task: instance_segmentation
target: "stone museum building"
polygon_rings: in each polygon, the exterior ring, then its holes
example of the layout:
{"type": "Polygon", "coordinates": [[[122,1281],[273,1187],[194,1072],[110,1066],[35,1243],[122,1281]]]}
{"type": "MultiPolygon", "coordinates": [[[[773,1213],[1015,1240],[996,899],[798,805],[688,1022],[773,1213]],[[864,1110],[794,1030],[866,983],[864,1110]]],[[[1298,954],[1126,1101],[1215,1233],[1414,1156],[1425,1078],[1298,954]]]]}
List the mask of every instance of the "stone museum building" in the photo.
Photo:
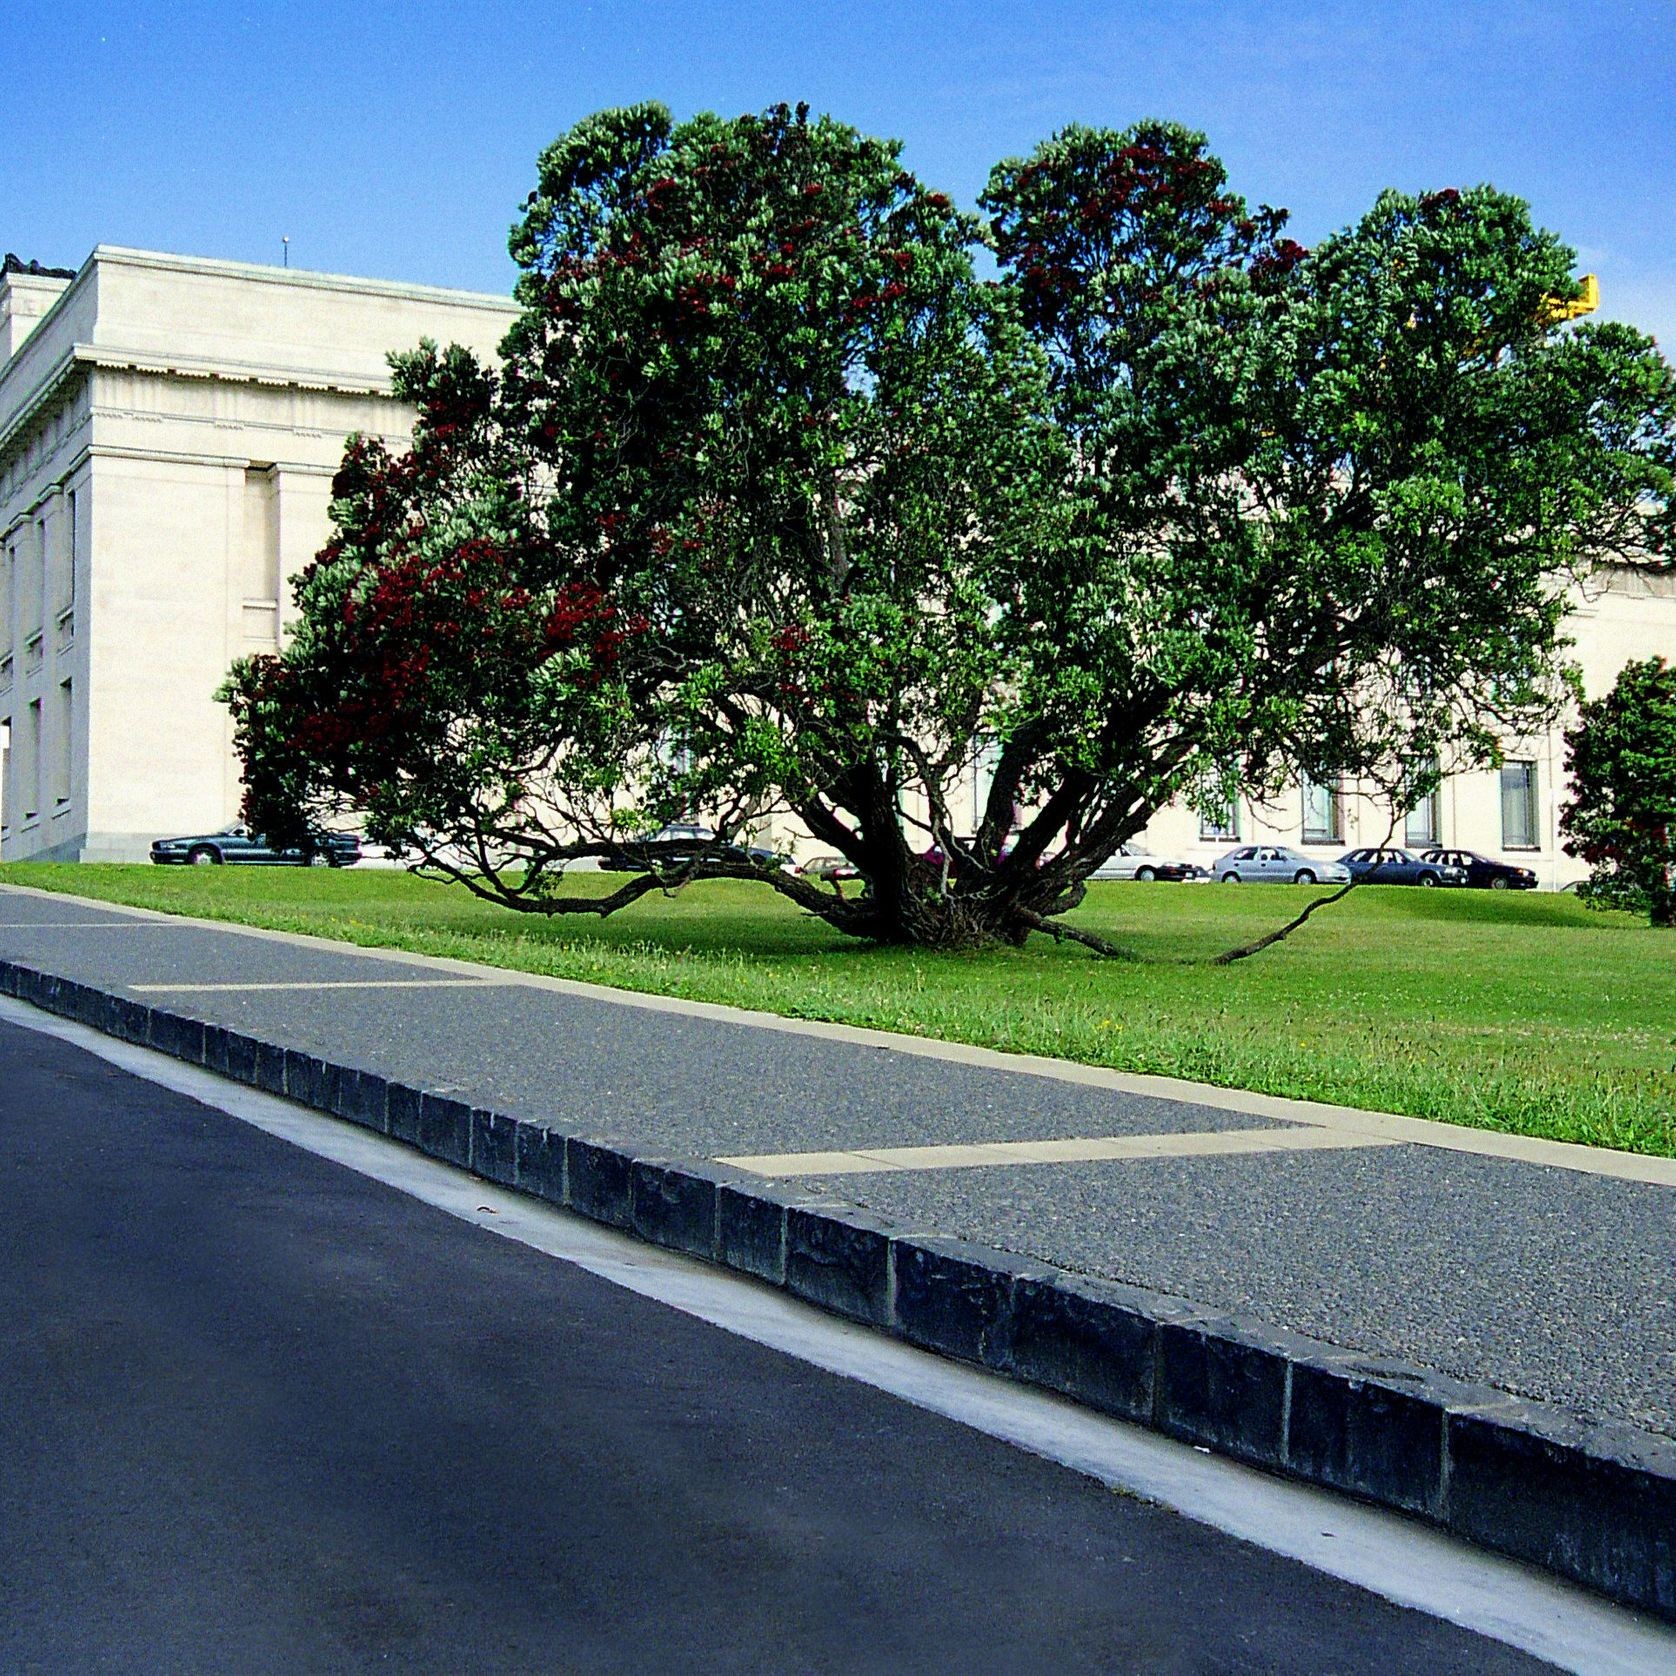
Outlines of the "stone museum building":
{"type": "Polygon", "coordinates": [[[99,246],[75,273],[7,260],[0,278],[0,738],[6,750],[0,792],[0,859],[142,860],[153,837],[215,829],[236,816],[241,796],[228,714],[211,696],[236,656],[277,646],[290,604],[288,581],[326,541],[331,479],[353,430],[404,443],[412,417],[391,399],[386,355],[430,337],[492,354],[515,314],[509,298],[99,246]]]}
{"type": "MultiPolygon", "coordinates": [[[[385,356],[428,337],[492,354],[516,312],[504,297],[99,246],[74,273],[5,259],[0,292],[0,859],[141,860],[154,837],[212,830],[237,817],[241,793],[228,713],[212,696],[235,657],[278,645],[287,628],[289,581],[327,539],[330,481],[353,430],[405,444],[412,416],[392,399],[385,356]]],[[[1450,776],[1429,802],[1396,823],[1395,843],[1456,845],[1532,868],[1543,887],[1560,887],[1586,871],[1558,850],[1557,819],[1565,789],[1560,732],[1508,742],[1502,768],[1450,776]]],[[[1161,812],[1141,840],[1205,866],[1235,843],[1283,842],[1321,859],[1386,838],[1391,813],[1348,785],[1298,785],[1274,801],[1242,804],[1209,817],[1182,804],[1161,812]]],[[[1661,654],[1676,661],[1676,577],[1626,566],[1603,574],[1575,603],[1567,625],[1590,697],[1605,691],[1626,660],[1661,654]]],[[[805,854],[812,846],[796,832],[774,831],[774,841],[805,854]]]]}

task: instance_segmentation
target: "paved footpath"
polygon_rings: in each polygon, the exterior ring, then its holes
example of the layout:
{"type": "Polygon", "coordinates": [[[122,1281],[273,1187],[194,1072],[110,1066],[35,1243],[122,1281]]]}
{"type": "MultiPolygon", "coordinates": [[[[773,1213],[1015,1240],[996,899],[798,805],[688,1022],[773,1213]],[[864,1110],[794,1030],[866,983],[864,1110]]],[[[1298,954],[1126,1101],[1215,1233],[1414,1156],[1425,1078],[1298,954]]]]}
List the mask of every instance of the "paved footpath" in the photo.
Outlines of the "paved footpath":
{"type": "MultiPolygon", "coordinates": [[[[397,1134],[396,1083],[435,1097],[437,1122],[462,1124],[471,1107],[565,1134],[565,1203],[585,1210],[573,1161],[690,1160],[825,1208],[783,1211],[778,1258],[787,1285],[796,1217],[804,1275],[831,1263],[830,1241],[951,1236],[1144,1293],[1153,1323],[1181,1304],[1180,1330],[1158,1326],[1141,1373],[1159,1394],[1107,1405],[1221,1449],[1382,1499],[1676,1617],[1676,1284],[1676,1161],[1631,1156],[796,1021],[161,915],[6,886],[0,889],[0,960],[292,1051],[306,1098],[313,1058],[392,1083],[388,1130],[397,1134]],[[1287,1333],[1345,1358],[1297,1384],[1287,1333]],[[1467,1394],[1403,1402],[1404,1381],[1467,1381],[1467,1394]],[[1459,1410],[1460,1428],[1446,1419],[1442,1475],[1434,1454],[1438,1415],[1459,1410]],[[1248,1326],[1271,1347],[1252,1360],[1242,1348],[1248,1326]],[[1528,1400],[1488,1416],[1499,1392],[1528,1400]]],[[[830,1306],[974,1359],[990,1359],[973,1313],[992,1306],[997,1268],[908,1252],[907,1280],[886,1251],[869,1297],[853,1291],[830,1306]],[[922,1279],[954,1313],[921,1337],[899,1309],[922,1279]]],[[[682,1214],[682,1194],[701,1186],[703,1217],[716,1215],[716,1186],[648,1165],[654,1212],[682,1214]]],[[[1047,1328],[1065,1345],[1083,1306],[1060,1290],[1047,1328]]],[[[1079,1395],[1075,1366],[1032,1375],[1006,1350],[1001,1365],[1079,1395]]],[[[795,1291],[825,1303],[821,1273],[795,1291]]],[[[612,1189],[629,1206],[629,1177],[612,1189]]]]}

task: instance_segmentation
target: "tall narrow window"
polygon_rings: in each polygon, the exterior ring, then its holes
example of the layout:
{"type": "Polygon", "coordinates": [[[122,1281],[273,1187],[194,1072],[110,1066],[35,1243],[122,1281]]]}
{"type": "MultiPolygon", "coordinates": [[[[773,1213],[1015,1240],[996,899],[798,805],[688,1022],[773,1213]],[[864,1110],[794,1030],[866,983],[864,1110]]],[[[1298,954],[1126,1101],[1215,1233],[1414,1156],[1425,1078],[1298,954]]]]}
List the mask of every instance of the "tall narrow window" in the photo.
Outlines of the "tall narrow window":
{"type": "Polygon", "coordinates": [[[17,580],[16,595],[17,637],[26,644],[39,637],[42,632],[41,551],[39,529],[27,529],[13,547],[17,580]]]}
{"type": "Polygon", "coordinates": [[[51,598],[49,591],[49,527],[46,517],[37,519],[35,527],[35,552],[34,556],[36,620],[27,627],[30,634],[42,631],[46,612],[51,598]]]}
{"type": "Polygon", "coordinates": [[[1411,808],[1405,816],[1405,843],[1412,847],[1432,846],[1441,842],[1438,813],[1438,796],[1435,788],[1411,808]]]}
{"type": "Polygon", "coordinates": [[[1329,783],[1318,783],[1306,776],[1302,779],[1302,841],[1307,844],[1333,844],[1341,841],[1339,801],[1336,788],[1329,783]]]}
{"type": "Polygon", "coordinates": [[[52,744],[53,762],[53,806],[55,811],[68,805],[72,797],[73,767],[73,682],[67,679],[58,685],[52,744]]]}
{"type": "Polygon", "coordinates": [[[1207,807],[1201,811],[1199,835],[1201,840],[1214,841],[1237,840],[1239,836],[1238,806],[1236,801],[1228,801],[1207,807]]]}
{"type": "Polygon", "coordinates": [[[60,563],[58,605],[60,615],[74,608],[76,583],[76,552],[78,509],[77,490],[69,490],[65,496],[63,530],[60,545],[60,563]]]}
{"type": "Polygon", "coordinates": [[[1536,849],[1540,847],[1537,766],[1533,760],[1507,761],[1501,770],[1502,839],[1504,849],[1536,849]]]}
{"type": "Polygon", "coordinates": [[[23,821],[28,823],[38,819],[40,807],[40,773],[42,730],[42,708],[40,699],[35,699],[28,704],[25,715],[24,757],[19,766],[21,783],[19,787],[20,800],[23,804],[23,821]]]}

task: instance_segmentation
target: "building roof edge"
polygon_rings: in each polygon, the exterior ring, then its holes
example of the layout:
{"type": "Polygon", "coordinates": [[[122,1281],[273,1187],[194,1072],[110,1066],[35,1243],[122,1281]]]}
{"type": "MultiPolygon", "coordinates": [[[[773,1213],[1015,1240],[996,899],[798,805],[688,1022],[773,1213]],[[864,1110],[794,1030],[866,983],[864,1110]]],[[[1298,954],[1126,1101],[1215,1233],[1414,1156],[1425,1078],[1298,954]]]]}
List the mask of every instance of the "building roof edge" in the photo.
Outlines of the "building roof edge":
{"type": "Polygon", "coordinates": [[[329,273],[271,265],[247,263],[218,258],[198,257],[106,244],[95,245],[86,265],[101,264],[237,278],[321,290],[341,290],[415,300],[443,302],[513,315],[518,306],[510,296],[401,281],[329,273]]]}

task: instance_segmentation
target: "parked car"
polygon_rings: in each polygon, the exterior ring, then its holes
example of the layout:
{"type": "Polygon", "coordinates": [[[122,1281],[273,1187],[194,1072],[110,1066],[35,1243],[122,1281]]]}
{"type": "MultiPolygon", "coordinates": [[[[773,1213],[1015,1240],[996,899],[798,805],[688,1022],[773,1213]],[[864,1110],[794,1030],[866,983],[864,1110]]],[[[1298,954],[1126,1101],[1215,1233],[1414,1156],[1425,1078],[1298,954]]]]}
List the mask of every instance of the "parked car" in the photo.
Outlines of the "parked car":
{"type": "Polygon", "coordinates": [[[799,866],[796,871],[802,876],[829,882],[851,881],[860,877],[859,870],[844,856],[833,854],[824,854],[813,857],[799,866]]]}
{"type": "Polygon", "coordinates": [[[1349,882],[1351,874],[1341,862],[1317,860],[1288,847],[1275,845],[1246,845],[1232,850],[1216,861],[1210,869],[1212,877],[1223,883],[1264,882],[1307,884],[1349,882]]]}
{"type": "Polygon", "coordinates": [[[1468,882],[1466,869],[1452,864],[1425,860],[1411,851],[1396,847],[1358,849],[1348,852],[1340,859],[1359,883],[1414,885],[1427,887],[1463,886],[1468,882]]]}
{"type": "Polygon", "coordinates": [[[747,860],[761,866],[790,870],[794,865],[789,857],[768,847],[730,842],[718,845],[718,835],[712,828],[690,823],[672,823],[644,840],[624,841],[617,854],[603,863],[615,871],[648,872],[654,864],[663,869],[680,869],[704,852],[714,859],[733,861],[747,860]]]}
{"type": "Polygon", "coordinates": [[[1473,888],[1536,890],[1538,882],[1536,873],[1530,869],[1492,860],[1473,851],[1433,848],[1422,852],[1421,860],[1434,865],[1446,865],[1464,869],[1467,875],[1465,884],[1473,888]]]}
{"type": "Polygon", "coordinates": [[[1139,845],[1125,842],[1116,852],[1088,876],[1094,880],[1178,881],[1201,878],[1205,871],[1196,864],[1174,857],[1157,857],[1139,845]]]}
{"type": "Polygon", "coordinates": [[[354,836],[314,829],[306,847],[278,847],[242,824],[233,824],[210,834],[160,839],[150,845],[150,861],[159,864],[219,865],[224,864],[350,866],[361,859],[360,843],[354,836]]]}
{"type": "MultiPolygon", "coordinates": [[[[951,875],[958,870],[962,859],[958,850],[953,858],[948,858],[941,844],[933,841],[921,854],[921,859],[933,867],[941,869],[949,859],[951,875]]],[[[1017,834],[1006,837],[1001,844],[998,859],[1004,861],[1017,845],[1017,834]]],[[[976,846],[977,838],[961,836],[955,841],[960,848],[969,850],[976,846]]]]}

